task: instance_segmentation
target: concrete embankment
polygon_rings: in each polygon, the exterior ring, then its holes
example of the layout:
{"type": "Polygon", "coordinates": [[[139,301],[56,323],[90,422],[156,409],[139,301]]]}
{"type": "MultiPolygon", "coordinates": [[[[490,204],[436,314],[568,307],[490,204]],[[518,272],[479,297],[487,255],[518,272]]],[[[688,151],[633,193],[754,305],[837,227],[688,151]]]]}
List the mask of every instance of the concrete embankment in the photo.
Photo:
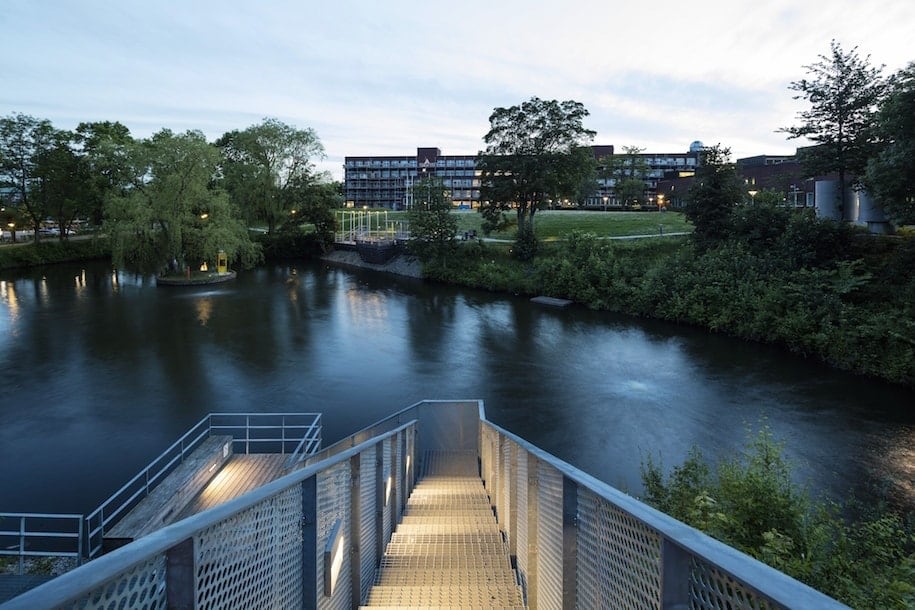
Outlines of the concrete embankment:
{"type": "Polygon", "coordinates": [[[421,279],[423,276],[420,262],[414,257],[403,254],[399,254],[386,264],[375,264],[364,262],[356,251],[336,250],[321,257],[322,260],[328,263],[345,267],[369,269],[403,276],[421,279]]]}

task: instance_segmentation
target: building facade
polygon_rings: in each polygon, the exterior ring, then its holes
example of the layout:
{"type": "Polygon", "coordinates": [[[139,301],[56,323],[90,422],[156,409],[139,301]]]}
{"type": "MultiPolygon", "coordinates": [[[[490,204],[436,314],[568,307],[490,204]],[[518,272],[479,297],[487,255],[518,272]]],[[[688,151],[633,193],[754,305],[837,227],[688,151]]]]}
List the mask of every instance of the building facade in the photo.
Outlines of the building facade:
{"type": "Polygon", "coordinates": [[[445,188],[450,190],[453,203],[456,207],[471,208],[479,206],[480,180],[475,168],[476,155],[442,155],[440,149],[432,147],[417,148],[416,154],[408,156],[346,156],[344,166],[344,194],[346,207],[370,208],[408,209],[412,206],[413,186],[426,177],[433,177],[441,180],[445,188]]]}

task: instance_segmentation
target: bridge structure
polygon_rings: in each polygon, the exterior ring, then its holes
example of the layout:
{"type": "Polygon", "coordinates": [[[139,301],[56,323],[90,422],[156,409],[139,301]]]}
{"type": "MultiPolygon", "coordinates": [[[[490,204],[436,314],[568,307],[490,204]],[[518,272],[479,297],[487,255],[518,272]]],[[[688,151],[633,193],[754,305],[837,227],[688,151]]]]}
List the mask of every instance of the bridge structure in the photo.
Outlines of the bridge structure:
{"type": "Polygon", "coordinates": [[[153,531],[0,605],[3,610],[46,608],[337,608],[386,607],[706,609],[845,608],[842,604],[601,482],[488,420],[481,400],[421,401],[302,459],[298,468],[257,488],[153,531]]]}

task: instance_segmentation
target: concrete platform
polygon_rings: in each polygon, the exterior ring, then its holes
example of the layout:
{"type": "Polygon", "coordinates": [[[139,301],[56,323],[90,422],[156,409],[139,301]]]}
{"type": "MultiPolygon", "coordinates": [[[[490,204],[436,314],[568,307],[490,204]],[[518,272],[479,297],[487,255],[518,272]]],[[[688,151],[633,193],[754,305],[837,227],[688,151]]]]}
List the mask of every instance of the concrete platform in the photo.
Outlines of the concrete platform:
{"type": "Polygon", "coordinates": [[[563,308],[572,305],[574,302],[570,300],[544,296],[539,296],[530,299],[530,302],[549,306],[563,308]]]}

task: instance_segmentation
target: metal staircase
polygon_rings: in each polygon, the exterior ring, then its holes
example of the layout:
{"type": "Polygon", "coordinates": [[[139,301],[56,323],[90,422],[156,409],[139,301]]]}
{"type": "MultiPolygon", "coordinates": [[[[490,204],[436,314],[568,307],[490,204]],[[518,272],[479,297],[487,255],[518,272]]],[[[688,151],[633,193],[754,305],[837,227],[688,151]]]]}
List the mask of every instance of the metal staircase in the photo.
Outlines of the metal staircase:
{"type": "Polygon", "coordinates": [[[409,498],[401,521],[387,546],[374,582],[363,608],[428,608],[432,607],[467,608],[524,608],[523,595],[509,557],[508,547],[502,536],[478,471],[476,455],[472,453],[427,452],[423,460],[423,474],[409,498]]]}

